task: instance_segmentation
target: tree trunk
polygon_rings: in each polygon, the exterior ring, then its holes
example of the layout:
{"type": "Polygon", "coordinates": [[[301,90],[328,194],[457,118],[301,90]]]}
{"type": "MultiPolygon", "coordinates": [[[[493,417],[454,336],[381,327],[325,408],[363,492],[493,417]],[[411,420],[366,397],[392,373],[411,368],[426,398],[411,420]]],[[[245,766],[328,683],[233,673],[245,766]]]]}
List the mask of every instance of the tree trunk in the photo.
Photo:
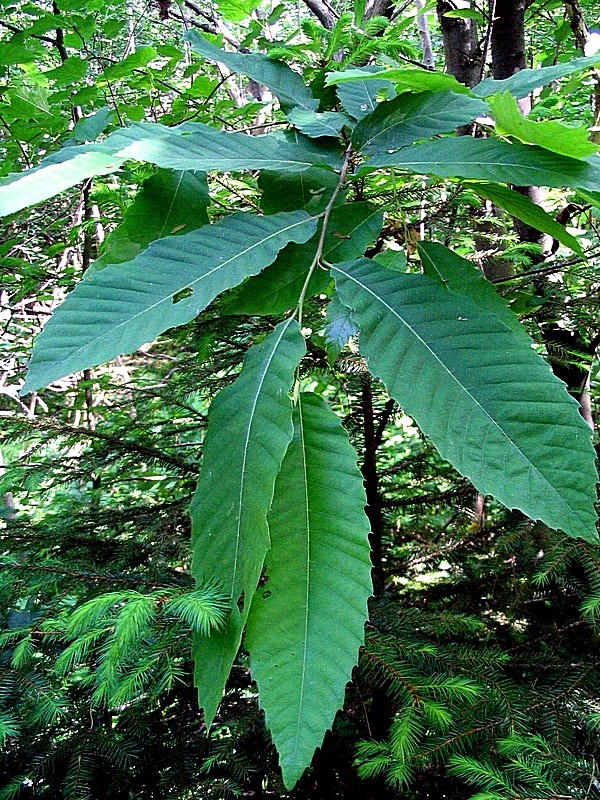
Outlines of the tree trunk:
{"type": "Polygon", "coordinates": [[[452,18],[444,16],[447,12],[456,10],[456,4],[449,0],[438,0],[436,7],[442,33],[444,48],[444,54],[446,71],[468,87],[474,87],[480,80],[482,68],[482,53],[478,39],[476,21],[471,19],[452,18]]]}
{"type": "MultiPolygon", "coordinates": [[[[588,390],[589,370],[585,365],[566,361],[561,355],[565,350],[576,351],[592,356],[594,352],[577,331],[569,331],[559,327],[553,320],[555,315],[552,309],[544,315],[549,318],[547,323],[540,319],[540,331],[547,350],[548,360],[555,375],[565,382],[570,392],[579,402],[581,414],[593,430],[593,422],[588,390]]],[[[526,67],[524,18],[526,5],[525,0],[497,0],[495,17],[492,23],[491,43],[492,47],[492,71],[494,79],[501,80],[507,78],[526,67]]],[[[521,241],[539,244],[542,252],[532,257],[534,263],[541,263],[551,254],[552,240],[546,235],[515,218],[515,228],[521,241]]],[[[542,195],[539,187],[529,186],[513,187],[537,205],[541,205],[542,195]]],[[[531,98],[527,97],[518,101],[523,114],[528,114],[531,109],[531,98]]],[[[546,279],[540,278],[536,284],[541,294],[546,279]]]]}

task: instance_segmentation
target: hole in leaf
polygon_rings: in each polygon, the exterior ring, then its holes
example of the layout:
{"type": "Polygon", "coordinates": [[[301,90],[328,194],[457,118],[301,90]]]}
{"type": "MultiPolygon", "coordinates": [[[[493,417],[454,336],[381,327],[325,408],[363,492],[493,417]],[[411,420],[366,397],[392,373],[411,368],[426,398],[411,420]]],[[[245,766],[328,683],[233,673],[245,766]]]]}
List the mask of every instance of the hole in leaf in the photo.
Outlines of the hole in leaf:
{"type": "Polygon", "coordinates": [[[268,590],[261,594],[263,599],[268,599],[271,595],[272,594],[270,590],[269,592],[268,590]]]}
{"type": "Polygon", "coordinates": [[[172,299],[173,305],[192,295],[194,291],[192,287],[187,287],[182,289],[174,294],[172,299]]]}
{"type": "Polygon", "coordinates": [[[237,601],[237,606],[240,613],[242,613],[244,609],[245,603],[245,593],[243,590],[237,601]]]}

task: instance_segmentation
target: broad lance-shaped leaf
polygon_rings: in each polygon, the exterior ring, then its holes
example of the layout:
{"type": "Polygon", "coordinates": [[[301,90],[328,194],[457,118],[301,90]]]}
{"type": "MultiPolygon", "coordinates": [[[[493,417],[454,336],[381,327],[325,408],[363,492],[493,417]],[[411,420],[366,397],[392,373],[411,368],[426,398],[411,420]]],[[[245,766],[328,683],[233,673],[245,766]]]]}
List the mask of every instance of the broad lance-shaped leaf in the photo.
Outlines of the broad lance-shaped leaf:
{"type": "Polygon", "coordinates": [[[12,175],[0,183],[0,217],[47,199],[73,186],[87,178],[116,172],[126,160],[144,161],[167,169],[205,171],[232,171],[266,169],[300,173],[314,165],[341,167],[341,160],[338,153],[321,147],[309,139],[298,137],[292,143],[279,133],[257,136],[222,131],[197,122],[188,122],[172,128],[155,123],[140,123],[113,132],[102,142],[64,148],[42,160],[40,165],[21,174],[12,175]]]}
{"type": "Polygon", "coordinates": [[[460,177],[468,179],[527,185],[580,188],[595,191],[600,184],[600,158],[594,156],[584,160],[570,158],[533,145],[515,144],[493,139],[475,139],[468,137],[456,137],[436,140],[409,146],[393,153],[382,153],[370,159],[362,168],[385,167],[400,167],[416,173],[435,175],[439,177],[460,177]]]}
{"type": "Polygon", "coordinates": [[[382,80],[387,80],[402,91],[411,91],[415,92],[428,91],[438,92],[449,91],[465,94],[470,94],[469,89],[457,81],[455,77],[449,74],[441,72],[410,68],[351,68],[338,72],[331,72],[326,76],[326,85],[343,85],[349,82],[365,82],[382,80]]]}
{"type": "Polygon", "coordinates": [[[345,686],[350,679],[363,638],[371,586],[368,532],[369,524],[364,512],[366,499],[356,455],[335,413],[318,396],[301,393],[294,414],[294,434],[276,483],[273,505],[268,517],[272,545],[266,559],[266,584],[257,590],[252,603],[245,642],[251,656],[252,675],[258,682],[260,703],[265,711],[267,724],[278,751],[285,785],[291,789],[304,771],[343,702],[345,686]]]}
{"type": "Polygon", "coordinates": [[[437,134],[449,132],[488,111],[486,105],[483,101],[449,91],[440,93],[424,92],[418,94],[404,93],[394,99],[381,103],[372,113],[361,120],[352,133],[352,142],[355,148],[366,154],[370,154],[399,148],[412,143],[419,139],[429,138],[437,134]]]}
{"type": "Polygon", "coordinates": [[[122,263],[133,259],[149,245],[151,241],[172,234],[183,234],[209,223],[207,208],[210,202],[206,174],[187,171],[174,172],[169,170],[160,171],[146,180],[130,206],[125,210],[122,221],[107,238],[105,252],[93,262],[91,269],[101,269],[109,264],[122,263]]]}
{"type": "Polygon", "coordinates": [[[469,183],[468,187],[481,197],[490,201],[495,205],[506,210],[511,215],[540,231],[548,234],[561,243],[578,254],[583,255],[583,250],[575,237],[568,233],[564,226],[554,220],[552,216],[540,206],[534,203],[527,197],[514,190],[502,185],[482,181],[469,183]]]}
{"type": "Polygon", "coordinates": [[[193,50],[205,58],[225,65],[229,70],[246,76],[270,89],[279,100],[283,110],[296,107],[311,111],[316,110],[319,104],[298,73],[294,71],[284,63],[270,58],[262,54],[229,52],[220,49],[209,42],[196,31],[190,30],[184,35],[184,40],[188,42],[193,50]]]}
{"type": "Polygon", "coordinates": [[[31,391],[73,372],[102,363],[122,353],[130,353],[166,330],[190,321],[221,292],[236,285],[249,275],[254,275],[274,261],[280,249],[290,242],[305,242],[315,233],[317,220],[302,211],[267,216],[239,213],[184,235],[167,237],[153,242],[147,250],[131,261],[89,273],[54,313],[37,339],[23,392],[31,391]]]}
{"type": "Polygon", "coordinates": [[[292,408],[289,392],[297,365],[306,349],[296,321],[289,319],[282,323],[261,343],[248,350],[240,376],[217,396],[211,405],[200,474],[191,510],[193,533],[193,574],[199,585],[215,577],[221,581],[223,589],[232,599],[232,609],[226,628],[212,633],[210,637],[195,636],[193,647],[196,683],[207,726],[211,723],[221,698],[241,637],[269,544],[267,513],[271,505],[276,478],[293,433],[292,408]]]}
{"type": "MultiPolygon", "coordinates": [[[[360,347],[373,374],[382,379],[390,395],[411,415],[443,455],[483,493],[496,496],[501,502],[570,535],[596,542],[594,502],[596,474],[589,430],[578,412],[577,405],[524,337],[514,334],[493,309],[488,314],[465,294],[461,297],[426,275],[392,273],[366,258],[331,267],[341,301],[351,309],[360,329],[360,347]]],[[[476,303],[484,300],[477,292],[476,303]]]]}
{"type": "Polygon", "coordinates": [[[500,92],[508,91],[517,99],[525,97],[537,88],[545,86],[564,77],[593,67],[600,62],[600,55],[596,54],[592,56],[574,59],[569,62],[536,69],[523,69],[508,78],[501,80],[485,79],[472,89],[472,93],[483,98],[500,92]]]}

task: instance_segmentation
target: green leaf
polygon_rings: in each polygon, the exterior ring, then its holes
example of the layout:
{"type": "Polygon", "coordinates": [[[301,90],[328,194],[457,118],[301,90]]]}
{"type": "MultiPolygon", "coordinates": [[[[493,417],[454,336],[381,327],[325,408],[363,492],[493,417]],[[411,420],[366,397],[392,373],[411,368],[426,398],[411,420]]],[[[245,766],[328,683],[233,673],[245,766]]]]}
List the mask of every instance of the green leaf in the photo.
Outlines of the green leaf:
{"type": "Polygon", "coordinates": [[[208,223],[207,207],[209,203],[208,187],[205,173],[161,171],[146,180],[132,203],[124,213],[122,222],[107,238],[105,252],[93,262],[92,269],[100,269],[108,265],[132,260],[148,247],[151,241],[169,235],[186,233],[208,223]]]}
{"type": "Polygon", "coordinates": [[[200,123],[185,123],[172,128],[152,123],[139,123],[113,132],[102,142],[73,147],[66,147],[45,158],[39,166],[21,174],[11,176],[0,184],[0,216],[6,215],[49,198],[89,177],[115,172],[127,160],[145,161],[166,169],[201,171],[219,170],[226,171],[267,169],[291,172],[301,172],[316,164],[339,167],[341,162],[338,154],[300,137],[292,144],[278,134],[259,136],[224,132],[200,123]]]}
{"type": "Polygon", "coordinates": [[[370,78],[373,72],[379,72],[378,67],[366,67],[352,71],[354,76],[351,81],[339,83],[336,88],[337,94],[342,105],[347,112],[358,121],[375,110],[378,104],[378,98],[384,96],[389,99],[395,95],[394,85],[389,80],[375,79],[370,78]]]}
{"type": "Polygon", "coordinates": [[[396,166],[417,173],[435,175],[439,177],[460,177],[469,179],[526,185],[579,188],[596,190],[600,182],[600,159],[595,157],[583,161],[566,157],[532,145],[513,144],[493,139],[476,139],[468,137],[457,137],[436,140],[406,147],[392,154],[382,153],[369,160],[366,167],[396,166]]]}
{"type": "MultiPolygon", "coordinates": [[[[237,289],[224,305],[226,313],[245,314],[280,314],[292,308],[297,304],[307,274],[316,252],[318,232],[312,240],[304,244],[291,244],[282,251],[272,265],[237,289]]],[[[378,236],[383,223],[382,210],[368,203],[361,202],[342,205],[332,211],[324,244],[323,260],[333,262],[360,257],[378,236]]],[[[307,293],[308,297],[326,289],[331,280],[329,273],[319,268],[313,275],[307,293]]]]}
{"type": "Polygon", "coordinates": [[[145,67],[158,56],[157,51],[153,46],[146,46],[144,47],[138,47],[121,61],[104,69],[100,77],[100,82],[103,83],[119,80],[132,74],[136,69],[140,69],[145,67]]]}
{"type": "Polygon", "coordinates": [[[546,85],[563,77],[591,68],[600,62],[600,54],[588,57],[580,58],[564,63],[537,69],[523,69],[508,78],[501,80],[485,79],[471,90],[473,94],[481,98],[506,91],[518,99],[525,97],[538,88],[546,85]]]}
{"type": "MultiPolygon", "coordinates": [[[[578,412],[577,404],[525,339],[511,331],[495,312],[485,313],[468,296],[458,296],[428,276],[392,273],[365,258],[357,262],[331,267],[342,302],[350,308],[360,328],[360,346],[373,374],[382,379],[391,395],[432,440],[442,456],[448,460],[484,494],[492,494],[508,507],[520,509],[529,517],[589,541],[597,541],[594,506],[596,474],[589,430],[578,412]]],[[[478,291],[476,301],[483,300],[478,291]]]]}
{"type": "Polygon", "coordinates": [[[291,111],[287,116],[288,120],[305,135],[313,138],[326,137],[338,137],[343,127],[351,124],[350,118],[343,113],[327,111],[319,113],[298,108],[291,111]]]}
{"type": "Polygon", "coordinates": [[[44,78],[53,80],[59,86],[67,86],[76,84],[83,81],[88,69],[88,62],[78,56],[70,56],[58,67],[43,73],[44,78]]]}
{"type": "Polygon", "coordinates": [[[217,7],[224,20],[236,23],[238,23],[246,19],[259,4],[259,0],[216,0],[217,7]]]}
{"type": "Polygon", "coordinates": [[[402,68],[392,68],[367,71],[355,68],[328,74],[326,81],[327,85],[337,85],[357,81],[361,82],[370,81],[386,80],[402,91],[412,91],[416,92],[427,91],[437,92],[450,91],[461,94],[469,94],[470,90],[450,74],[420,69],[402,68]]]}
{"type": "Polygon", "coordinates": [[[268,518],[272,546],[266,557],[266,584],[255,593],[248,623],[246,643],[251,655],[251,669],[259,688],[259,700],[279,756],[285,785],[291,789],[308,765],[344,700],[344,691],[362,643],[371,588],[368,532],[369,524],[364,512],[366,499],[356,455],[337,416],[318,396],[301,393],[294,414],[294,437],[289,446],[276,483],[273,505],[268,518]]]}
{"type": "Polygon", "coordinates": [[[531,347],[531,341],[526,330],[503,298],[499,296],[493,285],[487,280],[476,266],[439,243],[423,241],[417,244],[424,274],[437,281],[449,292],[455,295],[469,298],[480,310],[484,314],[494,314],[501,323],[516,336],[520,337],[527,346],[531,347]]]}
{"type": "Polygon", "coordinates": [[[72,137],[76,142],[81,143],[94,140],[104,131],[113,118],[114,112],[107,106],[101,108],[93,114],[87,117],[80,119],[75,125],[72,132],[72,137]]]}
{"type": "Polygon", "coordinates": [[[53,115],[50,107],[48,93],[44,87],[40,86],[36,86],[30,87],[22,86],[8,89],[6,96],[10,99],[11,109],[12,113],[17,117],[23,119],[43,119],[53,115]]]}
{"type": "Polygon", "coordinates": [[[112,265],[87,275],[54,313],[37,339],[23,392],[31,391],[68,374],[106,361],[122,353],[129,353],[166,330],[191,320],[221,292],[236,285],[249,275],[255,274],[274,260],[279,250],[291,241],[305,242],[315,233],[317,220],[301,211],[263,217],[239,213],[184,235],[167,237],[153,242],[146,251],[130,262],[112,265]],[[185,289],[186,297],[176,298],[185,289]]]}
{"type": "Polygon", "coordinates": [[[350,339],[358,334],[358,329],[352,317],[352,311],[341,303],[337,294],[334,294],[327,307],[324,339],[329,350],[335,358],[342,350],[350,339]]]}
{"type": "Polygon", "coordinates": [[[373,258],[373,260],[390,270],[400,272],[406,272],[407,260],[404,250],[395,250],[389,249],[378,253],[373,258]]]}
{"type": "Polygon", "coordinates": [[[542,207],[534,203],[527,197],[507,187],[497,184],[481,182],[468,183],[469,188],[481,197],[488,200],[497,206],[504,209],[511,215],[519,219],[538,230],[548,234],[579,255],[583,255],[583,250],[575,237],[568,233],[564,226],[555,221],[542,207]]]}
{"type": "Polygon", "coordinates": [[[596,153],[599,146],[588,139],[589,132],[583,125],[576,127],[571,127],[555,120],[533,121],[522,114],[515,99],[507,90],[503,94],[490,97],[487,102],[496,123],[495,129],[498,134],[512,136],[524,143],[536,144],[549,150],[574,158],[583,159],[596,153]]]}
{"type": "Polygon", "coordinates": [[[246,76],[270,89],[279,100],[284,110],[296,107],[312,111],[316,110],[319,104],[303,81],[300,75],[283,63],[258,54],[233,53],[219,49],[209,42],[196,31],[190,30],[184,35],[184,40],[188,42],[193,50],[205,58],[223,64],[232,71],[246,76]]]}
{"type": "Polygon", "coordinates": [[[190,513],[192,518],[193,575],[200,586],[213,578],[219,579],[226,594],[232,598],[232,609],[225,630],[214,632],[208,638],[196,635],[194,639],[195,682],[207,726],[212,722],[237,651],[270,541],[266,517],[272,501],[276,478],[293,433],[291,400],[288,393],[293,381],[295,368],[306,349],[297,322],[289,318],[280,324],[263,342],[248,351],[239,378],[216,397],[211,406],[200,475],[190,513]]]}
{"type": "MultiPolygon", "coordinates": [[[[318,167],[312,167],[305,171],[300,173],[281,172],[264,170],[259,174],[258,185],[262,192],[260,205],[262,210],[268,215],[280,211],[290,211],[302,208],[312,214],[318,214],[325,210],[332,193],[339,181],[339,176],[332,172],[318,167]]],[[[345,195],[341,191],[342,199],[345,195]]]]}
{"type": "Polygon", "coordinates": [[[412,143],[417,140],[452,131],[459,126],[467,123],[487,111],[486,104],[482,101],[455,92],[423,92],[415,95],[406,92],[394,99],[380,104],[376,110],[361,120],[352,133],[352,142],[355,148],[368,155],[382,151],[396,149],[412,143]]]}

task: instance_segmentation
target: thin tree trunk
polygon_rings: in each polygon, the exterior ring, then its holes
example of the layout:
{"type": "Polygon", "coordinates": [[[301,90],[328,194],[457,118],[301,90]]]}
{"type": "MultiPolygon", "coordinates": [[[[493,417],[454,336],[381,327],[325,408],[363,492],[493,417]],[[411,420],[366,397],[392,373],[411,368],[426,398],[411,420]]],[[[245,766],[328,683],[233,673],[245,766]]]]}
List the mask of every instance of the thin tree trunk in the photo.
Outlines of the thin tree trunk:
{"type": "MultiPolygon", "coordinates": [[[[564,0],[565,9],[569,20],[571,29],[578,47],[582,53],[587,54],[587,49],[590,37],[590,32],[585,20],[582,9],[579,4],[578,0],[564,0]]],[[[595,143],[600,144],[600,70],[596,68],[593,72],[592,111],[594,120],[592,133],[590,138],[595,143]]]]}
{"type": "MultiPolygon", "coordinates": [[[[594,427],[588,390],[589,370],[584,364],[567,362],[559,355],[565,351],[576,351],[592,356],[597,345],[585,341],[577,330],[566,330],[554,322],[555,309],[549,309],[548,321],[540,320],[540,333],[546,346],[549,363],[555,375],[565,382],[570,392],[579,402],[581,415],[592,429],[594,427]]],[[[492,76],[498,80],[507,78],[526,67],[524,15],[526,7],[526,0],[496,0],[496,13],[492,25],[491,39],[492,51],[492,76]]],[[[540,244],[541,253],[533,257],[533,262],[542,262],[551,254],[552,242],[548,236],[516,219],[515,226],[520,241],[540,244]]],[[[541,206],[542,196],[538,186],[513,187],[535,203],[541,206]]],[[[531,97],[518,101],[523,114],[528,114],[531,109],[531,97]]],[[[541,278],[536,288],[542,293],[545,279],[541,278]]],[[[580,30],[580,22],[574,18],[574,26],[580,30]]]]}
{"type": "MultiPolygon", "coordinates": [[[[432,45],[430,32],[427,17],[424,13],[417,14],[417,23],[421,45],[422,55],[422,60],[426,67],[433,69],[435,66],[435,62],[432,45]]],[[[420,12],[425,6],[424,0],[415,0],[415,5],[420,12]]]]}

